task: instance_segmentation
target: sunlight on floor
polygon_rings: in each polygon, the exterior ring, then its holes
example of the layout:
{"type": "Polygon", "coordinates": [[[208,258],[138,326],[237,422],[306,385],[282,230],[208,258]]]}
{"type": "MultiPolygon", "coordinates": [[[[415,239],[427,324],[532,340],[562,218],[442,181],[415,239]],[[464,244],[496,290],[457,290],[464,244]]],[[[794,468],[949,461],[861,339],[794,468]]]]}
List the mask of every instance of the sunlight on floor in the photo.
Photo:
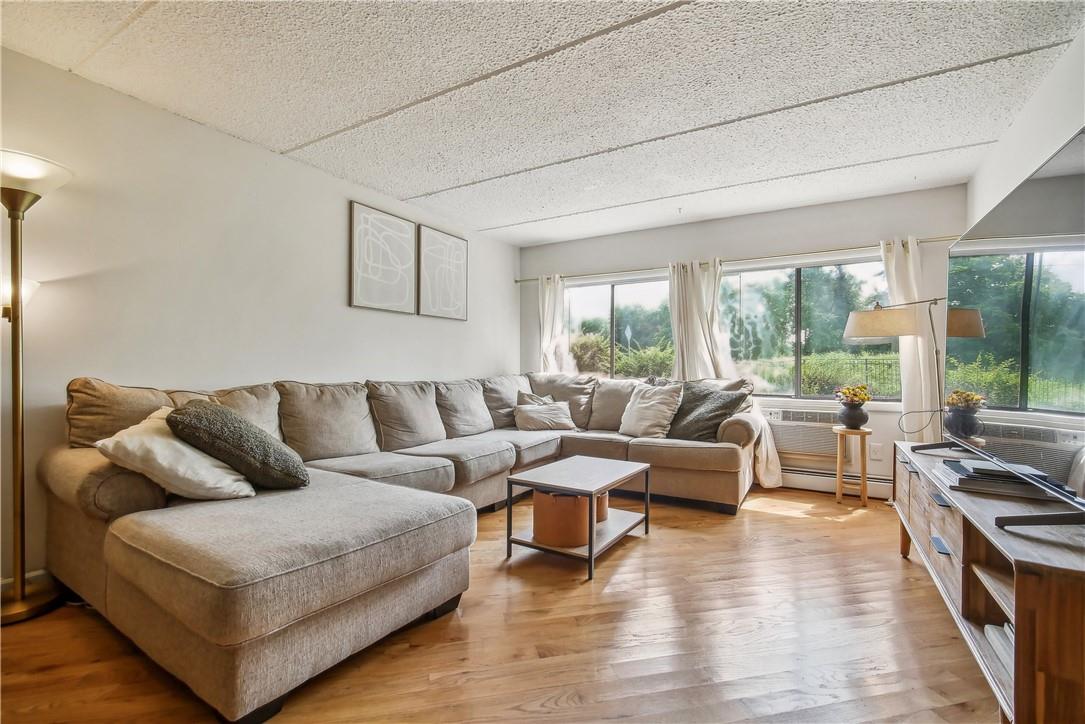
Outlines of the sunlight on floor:
{"type": "Polygon", "coordinates": [[[826,515],[827,511],[825,504],[829,499],[810,502],[791,500],[784,500],[767,495],[763,495],[755,497],[750,497],[743,505],[743,510],[782,516],[802,518],[807,517],[829,518],[839,520],[857,515],[864,516],[874,513],[877,507],[885,507],[884,501],[869,500],[868,508],[859,507],[858,501],[847,498],[839,507],[839,514],[826,515]]]}

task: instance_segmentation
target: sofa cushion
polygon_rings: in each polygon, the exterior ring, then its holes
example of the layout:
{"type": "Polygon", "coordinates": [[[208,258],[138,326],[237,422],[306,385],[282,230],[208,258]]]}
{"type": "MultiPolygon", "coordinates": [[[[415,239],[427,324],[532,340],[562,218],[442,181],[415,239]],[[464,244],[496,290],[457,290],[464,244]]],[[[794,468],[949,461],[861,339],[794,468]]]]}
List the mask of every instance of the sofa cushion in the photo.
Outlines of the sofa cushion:
{"type": "Polygon", "coordinates": [[[517,405],[514,411],[514,417],[517,429],[524,431],[555,430],[564,430],[575,429],[576,426],[571,417],[569,403],[565,402],[549,402],[551,403],[517,405]]]}
{"type": "Polygon", "coordinates": [[[628,460],[648,463],[654,466],[683,469],[729,472],[737,472],[742,468],[743,460],[740,447],[730,443],[715,443],[680,440],[665,438],[639,438],[630,441],[628,447],[628,460]]]}
{"type": "Polygon", "coordinates": [[[205,400],[193,399],[168,414],[166,422],[175,436],[242,473],[249,482],[259,487],[274,489],[291,489],[308,485],[308,473],[298,453],[270,434],[228,407],[205,400]]]}
{"type": "Polygon", "coordinates": [[[381,451],[395,451],[446,439],[446,433],[436,402],[435,385],[431,382],[377,382],[371,381],[367,384],[378,435],[378,443],[381,451]]]}
{"type": "Polygon", "coordinates": [[[497,429],[474,436],[472,439],[506,441],[514,447],[516,455],[513,470],[518,469],[557,457],[561,448],[562,440],[560,433],[553,431],[525,431],[513,429],[497,429]]]}
{"type": "Polygon", "coordinates": [[[401,454],[428,457],[437,457],[447,459],[453,463],[455,474],[455,485],[467,485],[511,469],[515,462],[515,450],[512,444],[501,440],[481,439],[479,435],[466,438],[458,438],[439,441],[396,451],[401,454]]]}
{"type": "Polygon", "coordinates": [[[640,383],[634,390],[622,418],[619,432],[636,437],[666,437],[668,430],[681,402],[683,387],[681,382],[665,386],[652,386],[640,383]]]}
{"type": "Polygon", "coordinates": [[[517,396],[519,392],[531,392],[531,387],[526,375],[503,375],[478,379],[482,387],[485,401],[496,429],[514,426],[513,409],[517,403],[517,396]]]}
{"type": "Polygon", "coordinates": [[[145,476],[112,463],[95,448],[75,448],[63,447],[50,450],[42,459],[38,468],[39,479],[61,500],[79,509],[88,516],[102,520],[111,520],[134,512],[166,507],[166,490],[145,476]]]}
{"type": "Polygon", "coordinates": [[[577,427],[587,428],[591,412],[592,398],[596,382],[595,377],[584,375],[573,375],[538,373],[530,373],[528,375],[532,390],[536,395],[551,395],[555,401],[564,401],[569,403],[572,418],[577,427]]]}
{"type": "Polygon", "coordinates": [[[174,408],[165,405],[139,423],[97,443],[96,448],[114,464],[144,475],[163,487],[169,493],[194,500],[218,500],[255,496],[254,489],[241,473],[214,457],[181,440],[172,433],[165,419],[174,408]]]}
{"type": "Polygon", "coordinates": [[[280,424],[279,413],[280,395],[274,383],[261,384],[220,390],[212,392],[199,392],[180,390],[169,390],[168,394],[174,406],[179,407],[194,399],[200,399],[223,405],[232,410],[278,439],[283,440],[280,424]]]}
{"type": "Polygon", "coordinates": [[[361,455],[311,461],[306,464],[311,468],[346,474],[395,485],[434,492],[446,492],[452,488],[454,483],[454,469],[451,462],[441,458],[412,456],[389,452],[378,452],[361,455]]]}
{"type": "Polygon", "coordinates": [[[275,383],[280,396],[280,417],[283,436],[288,445],[298,452],[304,461],[310,460],[378,452],[377,437],[367,399],[367,389],[363,383],[315,384],[285,381],[275,383]]]}
{"type": "Polygon", "coordinates": [[[465,380],[454,382],[435,382],[435,393],[438,410],[448,438],[452,438],[478,434],[494,428],[492,417],[484,399],[481,383],[476,380],[465,380]]]}
{"type": "Polygon", "coordinates": [[[600,430],[615,431],[619,429],[622,416],[633,392],[638,383],[638,380],[621,380],[599,379],[596,384],[596,388],[592,398],[591,413],[588,423],[587,428],[591,430],[600,430]]]}
{"type": "Polygon", "coordinates": [[[315,470],[309,488],[266,492],[246,500],[202,503],[131,514],[111,524],[104,545],[105,558],[111,569],[198,635],[219,646],[234,646],[280,629],[301,618],[346,601],[470,546],[475,538],[476,514],[472,505],[462,499],[315,470]]]}
{"type": "Polygon", "coordinates": [[[568,457],[579,455],[619,460],[627,460],[628,442],[635,438],[615,432],[605,431],[571,431],[562,433],[561,457],[568,457]]]}
{"type": "Polygon", "coordinates": [[[722,422],[733,415],[746,400],[749,394],[743,390],[735,391],[724,390],[717,385],[695,381],[683,382],[682,400],[666,436],[671,438],[709,442],[716,442],[719,428],[722,422]]]}
{"type": "Polygon", "coordinates": [[[142,421],[163,406],[171,406],[172,402],[166,392],[154,388],[117,386],[96,378],[80,377],[70,381],[67,387],[67,407],[66,412],[69,444],[75,447],[88,447],[142,421]]]}

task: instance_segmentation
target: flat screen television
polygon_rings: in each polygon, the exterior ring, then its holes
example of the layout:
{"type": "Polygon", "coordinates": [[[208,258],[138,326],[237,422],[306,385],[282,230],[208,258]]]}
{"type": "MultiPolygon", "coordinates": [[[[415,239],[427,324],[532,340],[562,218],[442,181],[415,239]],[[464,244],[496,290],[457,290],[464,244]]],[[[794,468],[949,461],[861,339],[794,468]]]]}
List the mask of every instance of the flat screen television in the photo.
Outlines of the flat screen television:
{"type": "Polygon", "coordinates": [[[948,325],[945,349],[945,393],[961,390],[982,394],[986,404],[969,426],[947,424],[942,447],[954,446],[995,464],[1068,506],[1064,512],[1031,516],[1006,516],[995,520],[999,526],[1085,524],[1085,198],[1085,134],[1077,134],[1033,174],[969,229],[951,249],[948,273],[947,303],[951,314],[954,307],[978,309],[983,321],[979,332],[954,332],[952,319],[948,325]]]}

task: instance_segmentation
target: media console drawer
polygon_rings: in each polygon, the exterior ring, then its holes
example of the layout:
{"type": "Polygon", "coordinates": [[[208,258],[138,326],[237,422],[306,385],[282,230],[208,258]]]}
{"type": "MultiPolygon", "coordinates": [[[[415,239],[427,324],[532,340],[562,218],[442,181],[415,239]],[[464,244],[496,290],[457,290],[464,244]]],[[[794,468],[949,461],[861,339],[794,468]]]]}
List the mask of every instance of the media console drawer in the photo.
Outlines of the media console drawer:
{"type": "Polygon", "coordinates": [[[960,562],[945,544],[944,540],[936,534],[931,534],[926,541],[926,550],[927,558],[931,564],[931,575],[938,579],[956,611],[961,611],[961,594],[963,575],[963,568],[960,562]]]}
{"type": "Polygon", "coordinates": [[[929,534],[940,538],[959,561],[963,559],[963,527],[961,513],[942,492],[940,487],[930,479],[921,478],[922,491],[921,500],[923,508],[923,513],[928,522],[929,534]]]}

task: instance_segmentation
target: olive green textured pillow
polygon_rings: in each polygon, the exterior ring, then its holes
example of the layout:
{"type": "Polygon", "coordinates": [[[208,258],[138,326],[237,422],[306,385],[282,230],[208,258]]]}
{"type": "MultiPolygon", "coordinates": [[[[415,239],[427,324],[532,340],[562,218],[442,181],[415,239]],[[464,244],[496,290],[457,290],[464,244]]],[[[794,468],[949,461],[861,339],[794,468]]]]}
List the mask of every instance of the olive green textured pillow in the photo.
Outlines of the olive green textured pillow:
{"type": "Polygon", "coordinates": [[[193,400],[169,413],[166,419],[167,424],[175,436],[205,453],[225,463],[239,472],[250,482],[258,487],[272,489],[292,489],[308,486],[309,475],[300,456],[282,442],[229,408],[222,405],[203,400],[193,400]]]}

